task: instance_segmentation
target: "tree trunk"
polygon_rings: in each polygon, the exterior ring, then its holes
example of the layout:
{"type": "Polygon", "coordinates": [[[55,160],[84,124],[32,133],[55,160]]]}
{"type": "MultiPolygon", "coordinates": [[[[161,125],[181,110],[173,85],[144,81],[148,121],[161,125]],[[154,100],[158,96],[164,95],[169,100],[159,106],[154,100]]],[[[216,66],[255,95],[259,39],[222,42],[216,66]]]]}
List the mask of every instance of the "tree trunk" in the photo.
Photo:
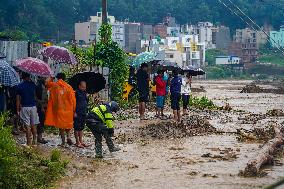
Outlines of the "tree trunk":
{"type": "Polygon", "coordinates": [[[284,144],[284,129],[279,127],[280,126],[275,126],[274,129],[276,134],[275,138],[266,143],[256,157],[256,158],[248,162],[248,163],[244,171],[243,170],[240,174],[244,176],[249,176],[249,177],[253,176],[257,176],[260,172],[260,168],[261,169],[263,165],[272,164],[273,162],[273,156],[277,151],[278,147],[284,144]]]}
{"type": "Polygon", "coordinates": [[[105,25],[107,22],[107,0],[102,0],[102,21],[105,25]]]}

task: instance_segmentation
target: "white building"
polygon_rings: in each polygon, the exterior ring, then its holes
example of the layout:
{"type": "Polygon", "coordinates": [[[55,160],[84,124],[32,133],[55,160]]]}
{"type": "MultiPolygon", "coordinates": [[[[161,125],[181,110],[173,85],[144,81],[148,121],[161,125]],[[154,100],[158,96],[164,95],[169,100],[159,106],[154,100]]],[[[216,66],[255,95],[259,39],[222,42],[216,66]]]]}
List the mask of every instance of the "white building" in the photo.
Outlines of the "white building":
{"type": "Polygon", "coordinates": [[[216,65],[234,65],[241,64],[241,58],[236,56],[217,56],[216,59],[216,65]]]}
{"type": "Polygon", "coordinates": [[[142,51],[146,51],[148,50],[153,51],[158,53],[158,57],[159,59],[177,63],[180,67],[183,67],[192,65],[197,67],[201,67],[205,66],[205,43],[199,43],[198,40],[198,35],[181,35],[181,34],[177,37],[167,37],[164,39],[152,39],[151,41],[147,40],[141,40],[141,43],[140,43],[142,51]]]}
{"type": "MultiPolygon", "coordinates": [[[[99,29],[102,23],[102,19],[101,12],[97,12],[97,16],[90,16],[90,21],[81,23],[75,23],[75,39],[77,43],[82,44],[90,44],[96,42],[94,41],[98,41],[100,36],[98,35],[99,31],[99,29]]],[[[116,21],[114,16],[108,16],[108,23],[112,25],[112,39],[119,44],[121,48],[125,48],[125,30],[124,23],[116,21]]]]}
{"type": "Polygon", "coordinates": [[[196,25],[189,25],[187,24],[182,26],[181,29],[182,33],[190,35],[198,35],[198,40],[195,42],[204,43],[206,47],[206,49],[211,49],[216,48],[216,44],[217,42],[216,37],[217,39],[217,33],[219,28],[214,26],[212,23],[208,22],[200,22],[196,25]]]}
{"type": "Polygon", "coordinates": [[[120,47],[124,48],[125,46],[125,26],[123,22],[115,22],[111,24],[112,26],[112,39],[119,44],[120,47]]]}
{"type": "Polygon", "coordinates": [[[197,26],[197,33],[199,37],[199,42],[201,43],[205,43],[206,49],[212,49],[216,48],[216,37],[218,30],[219,29],[212,24],[213,23],[207,22],[199,22],[197,26]]]}

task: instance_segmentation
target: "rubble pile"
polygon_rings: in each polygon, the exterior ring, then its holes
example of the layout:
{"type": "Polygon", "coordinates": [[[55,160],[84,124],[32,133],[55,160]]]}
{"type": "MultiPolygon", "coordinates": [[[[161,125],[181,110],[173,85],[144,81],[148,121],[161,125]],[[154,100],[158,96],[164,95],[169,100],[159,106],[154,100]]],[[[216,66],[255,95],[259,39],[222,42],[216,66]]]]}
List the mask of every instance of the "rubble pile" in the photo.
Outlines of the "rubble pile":
{"type": "Polygon", "coordinates": [[[266,118],[266,115],[264,114],[255,114],[251,113],[243,116],[238,117],[238,120],[242,121],[241,122],[241,124],[256,124],[258,121],[266,118]]]}
{"type": "Polygon", "coordinates": [[[238,149],[236,151],[231,148],[227,148],[223,149],[215,148],[217,149],[212,149],[213,153],[206,153],[201,156],[201,157],[206,158],[212,159],[211,160],[211,162],[216,160],[223,161],[235,161],[233,160],[237,159],[238,149]]]}
{"type": "Polygon", "coordinates": [[[216,129],[212,126],[211,125],[207,119],[198,115],[193,115],[183,120],[183,122],[182,123],[178,123],[170,121],[168,122],[163,122],[154,124],[150,124],[143,128],[140,128],[140,136],[144,138],[154,138],[158,139],[169,138],[181,138],[190,136],[194,136],[203,135],[216,132],[216,129]]]}
{"type": "Polygon", "coordinates": [[[206,91],[203,86],[198,87],[200,88],[191,88],[191,91],[194,92],[198,93],[205,92],[206,92],[206,91]]]}
{"type": "Polygon", "coordinates": [[[284,116],[284,114],[283,110],[279,109],[271,109],[273,110],[268,110],[266,114],[267,116],[271,116],[276,117],[284,116]]]}
{"type": "Polygon", "coordinates": [[[248,85],[247,85],[242,89],[241,93],[260,93],[264,92],[264,89],[260,87],[253,83],[252,83],[248,85]]]}
{"type": "Polygon", "coordinates": [[[279,86],[278,88],[274,89],[265,89],[260,87],[253,83],[252,83],[248,85],[247,85],[242,89],[241,93],[269,93],[280,94],[284,94],[284,87],[280,86],[282,87],[279,86]]]}
{"type": "Polygon", "coordinates": [[[275,123],[270,123],[267,127],[263,128],[255,128],[252,130],[238,129],[237,132],[238,136],[237,139],[242,142],[247,141],[267,141],[275,137],[275,123]]]}

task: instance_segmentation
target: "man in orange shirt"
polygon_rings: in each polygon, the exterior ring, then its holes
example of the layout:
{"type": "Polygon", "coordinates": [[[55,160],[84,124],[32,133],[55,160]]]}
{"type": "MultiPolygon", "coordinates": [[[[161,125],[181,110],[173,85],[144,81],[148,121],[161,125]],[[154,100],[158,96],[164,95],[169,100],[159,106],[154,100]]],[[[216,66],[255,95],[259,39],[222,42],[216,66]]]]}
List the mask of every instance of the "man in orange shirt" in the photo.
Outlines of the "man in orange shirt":
{"type": "Polygon", "coordinates": [[[47,108],[46,115],[45,125],[49,126],[53,126],[60,129],[60,133],[62,141],[62,146],[65,146],[65,131],[67,135],[67,142],[70,146],[71,145],[73,144],[71,139],[70,136],[70,131],[73,127],[74,116],[76,107],[76,102],[75,93],[73,89],[70,85],[65,82],[66,77],[64,73],[60,73],[55,77],[59,80],[55,83],[56,82],[49,82],[47,85],[49,88],[50,95],[47,108]]]}

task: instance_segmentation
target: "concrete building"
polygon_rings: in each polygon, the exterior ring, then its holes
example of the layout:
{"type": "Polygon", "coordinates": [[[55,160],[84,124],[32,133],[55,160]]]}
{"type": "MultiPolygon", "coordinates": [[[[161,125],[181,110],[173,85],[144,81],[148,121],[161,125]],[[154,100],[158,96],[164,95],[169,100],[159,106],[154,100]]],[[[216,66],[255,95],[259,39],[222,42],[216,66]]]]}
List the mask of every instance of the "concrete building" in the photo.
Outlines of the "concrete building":
{"type": "MultiPolygon", "coordinates": [[[[102,24],[102,12],[97,12],[97,15],[95,16],[90,16],[90,22],[94,22],[97,23],[102,24]]],[[[109,23],[111,24],[115,22],[115,17],[113,16],[107,15],[108,24],[109,23]]]]}
{"type": "Polygon", "coordinates": [[[124,24],[125,30],[125,51],[131,53],[137,53],[137,45],[141,39],[141,24],[139,23],[126,23],[124,24]]]}
{"type": "Polygon", "coordinates": [[[258,52],[255,44],[253,43],[246,43],[236,42],[232,42],[229,48],[229,54],[240,57],[241,59],[242,64],[246,65],[244,66],[246,67],[250,67],[256,60],[258,56],[258,52]]]}
{"type": "Polygon", "coordinates": [[[271,46],[275,48],[281,46],[279,47],[284,47],[284,26],[281,26],[279,31],[272,31],[270,32],[270,36],[272,43],[271,41],[271,46]]]}
{"type": "Polygon", "coordinates": [[[236,31],[235,40],[236,42],[247,43],[251,43],[255,45],[257,49],[262,45],[264,45],[267,41],[267,36],[261,31],[253,31],[255,30],[248,28],[244,28],[246,29],[237,29],[236,31]]]}
{"type": "Polygon", "coordinates": [[[218,29],[218,31],[216,35],[216,48],[221,49],[228,49],[230,45],[231,41],[230,30],[230,28],[225,26],[220,26],[218,29]]]}
{"type": "Polygon", "coordinates": [[[82,23],[75,23],[75,38],[76,42],[80,45],[93,43],[97,37],[99,26],[99,24],[98,23],[90,22],[84,22],[82,23]]]}
{"type": "Polygon", "coordinates": [[[115,22],[111,24],[112,26],[112,39],[116,42],[118,43],[121,48],[125,48],[125,26],[123,22],[115,22]]]}
{"type": "Polygon", "coordinates": [[[176,21],[175,17],[172,17],[171,14],[168,14],[167,16],[163,18],[163,24],[168,27],[179,27],[180,25],[176,23],[176,21]]]}
{"type": "MultiPolygon", "coordinates": [[[[79,23],[75,23],[75,38],[76,42],[80,45],[87,44],[87,45],[99,40],[100,37],[98,33],[99,33],[99,29],[102,23],[102,21],[101,12],[97,12],[97,16],[90,16],[90,20],[87,22],[79,23]]],[[[124,32],[125,34],[124,23],[116,21],[114,16],[108,16],[108,23],[112,25],[112,39],[119,44],[121,48],[125,48],[124,32]]]]}
{"type": "Polygon", "coordinates": [[[199,42],[204,43],[205,43],[206,47],[206,49],[212,49],[216,48],[216,37],[218,30],[219,29],[212,24],[213,23],[207,22],[199,22],[196,30],[199,37],[199,42]]]}
{"type": "Polygon", "coordinates": [[[141,40],[139,44],[140,46],[141,52],[146,51],[153,51],[157,53],[159,59],[164,60],[171,62],[177,63],[181,67],[193,65],[199,67],[205,66],[205,43],[198,43],[198,35],[183,35],[181,34],[177,37],[169,36],[164,39],[157,38],[149,40],[141,40]]]}
{"type": "Polygon", "coordinates": [[[141,35],[142,39],[151,40],[149,39],[154,38],[154,27],[152,25],[146,24],[142,24],[141,27],[141,35]]]}
{"type": "Polygon", "coordinates": [[[155,34],[161,37],[162,38],[166,38],[167,36],[167,26],[166,26],[163,24],[158,24],[154,26],[154,34],[155,34]]]}

